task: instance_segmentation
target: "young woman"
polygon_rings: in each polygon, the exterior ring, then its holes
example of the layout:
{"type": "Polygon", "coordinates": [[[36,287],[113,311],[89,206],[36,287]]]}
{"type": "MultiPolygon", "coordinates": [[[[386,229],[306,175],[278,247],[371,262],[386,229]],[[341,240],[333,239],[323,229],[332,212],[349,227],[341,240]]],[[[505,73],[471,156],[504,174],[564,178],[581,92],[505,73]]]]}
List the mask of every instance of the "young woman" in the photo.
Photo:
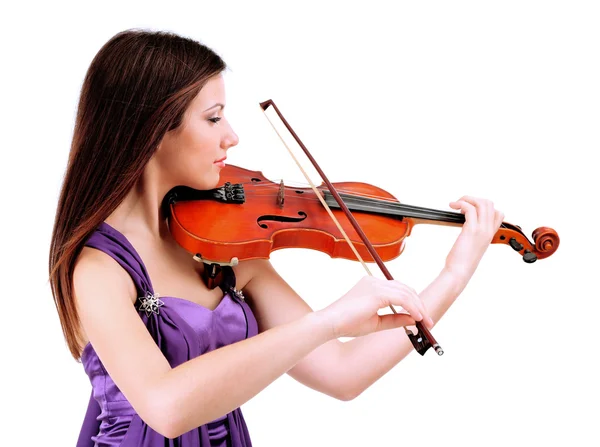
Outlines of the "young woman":
{"type": "Polygon", "coordinates": [[[314,312],[282,279],[267,260],[244,261],[230,270],[222,285],[210,290],[201,279],[203,264],[195,261],[172,239],[160,204],[165,195],[173,186],[184,185],[201,190],[219,186],[219,176],[229,149],[239,141],[225,117],[224,61],[203,44],[171,33],[130,30],[115,35],[101,48],[91,64],[83,84],[69,160],[56,215],[50,251],[50,281],[61,324],[73,358],[80,359],[92,385],[92,395],[77,445],[165,446],[251,446],[249,434],[239,407],[286,372],[305,385],[338,399],[349,400],[360,394],[414,349],[402,328],[420,321],[431,329],[466,286],[504,217],[489,201],[466,196],[450,205],[466,214],[466,221],[440,275],[420,294],[405,284],[365,276],[350,291],[325,308],[314,312]],[[378,316],[378,309],[400,305],[408,314],[378,316]],[[384,349],[391,354],[383,360],[369,359],[384,349]],[[357,337],[343,345],[337,338],[357,337]]]}

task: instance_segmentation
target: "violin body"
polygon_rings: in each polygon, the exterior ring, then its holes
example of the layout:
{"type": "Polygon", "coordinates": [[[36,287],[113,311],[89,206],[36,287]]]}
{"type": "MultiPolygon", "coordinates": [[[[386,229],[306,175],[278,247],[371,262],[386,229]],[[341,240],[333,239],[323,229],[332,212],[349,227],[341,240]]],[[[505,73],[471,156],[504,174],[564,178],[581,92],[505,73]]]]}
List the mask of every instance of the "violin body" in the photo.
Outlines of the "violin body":
{"type": "MultiPolygon", "coordinates": [[[[243,185],[243,202],[214,200],[214,198],[201,198],[188,188],[178,187],[170,191],[165,198],[168,204],[169,228],[174,237],[188,252],[201,255],[203,259],[224,263],[236,257],[239,261],[258,258],[269,258],[272,251],[285,248],[306,248],[321,251],[334,258],[358,260],[334,222],[327,213],[312,189],[287,186],[270,181],[262,173],[227,164],[221,171],[221,184],[243,185]]],[[[410,233],[411,223],[395,216],[380,215],[357,211],[354,216],[383,260],[390,260],[399,256],[404,248],[405,239],[410,233]]],[[[376,186],[358,182],[333,183],[341,191],[383,198],[398,202],[391,194],[376,186]]],[[[331,209],[362,258],[369,263],[374,261],[358,234],[339,209],[331,209]]],[[[321,184],[319,190],[327,189],[321,184]]]]}

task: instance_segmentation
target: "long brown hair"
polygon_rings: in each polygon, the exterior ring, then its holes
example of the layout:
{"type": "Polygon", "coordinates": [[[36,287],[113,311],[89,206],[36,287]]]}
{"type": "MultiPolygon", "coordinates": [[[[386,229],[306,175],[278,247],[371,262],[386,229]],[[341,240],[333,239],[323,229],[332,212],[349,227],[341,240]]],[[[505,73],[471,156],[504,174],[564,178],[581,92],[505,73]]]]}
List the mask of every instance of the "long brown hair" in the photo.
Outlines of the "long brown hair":
{"type": "Polygon", "coordinates": [[[73,357],[78,360],[82,349],[79,331],[79,318],[73,294],[72,278],[75,262],[87,239],[96,228],[120,204],[139,178],[167,131],[177,128],[182,122],[184,114],[190,103],[209,79],[228,68],[220,56],[199,42],[170,32],[130,29],[117,34],[104,44],[92,61],[82,85],[68,162],[57,207],[49,254],[49,280],[65,339],[73,357]]]}

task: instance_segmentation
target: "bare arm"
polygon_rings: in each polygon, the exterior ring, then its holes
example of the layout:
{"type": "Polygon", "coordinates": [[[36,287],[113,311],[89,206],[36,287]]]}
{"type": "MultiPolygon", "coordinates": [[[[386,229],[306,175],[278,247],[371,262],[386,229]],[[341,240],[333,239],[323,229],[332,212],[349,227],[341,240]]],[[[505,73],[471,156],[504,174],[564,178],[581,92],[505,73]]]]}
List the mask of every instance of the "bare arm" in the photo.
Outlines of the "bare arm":
{"type": "Polygon", "coordinates": [[[292,367],[310,352],[333,336],[329,323],[318,313],[312,313],[246,340],[219,349],[193,359],[172,369],[132,305],[132,283],[126,272],[106,254],[89,248],[85,248],[75,268],[74,283],[77,303],[83,328],[107,371],[143,420],[156,431],[171,439],[227,413],[243,404],[292,367]]]}
{"type": "MultiPolygon", "coordinates": [[[[379,331],[358,337],[344,344],[334,338],[313,351],[288,372],[290,376],[313,389],[343,400],[350,400],[357,396],[391,369],[412,351],[413,347],[403,328],[379,331]]],[[[456,207],[461,207],[466,212],[468,221],[447,257],[445,266],[435,280],[418,295],[425,305],[428,315],[437,323],[464,289],[474,273],[493,235],[502,221],[503,214],[494,210],[491,202],[466,196],[456,207]]],[[[310,307],[294,292],[266,261],[253,261],[262,265],[249,287],[259,321],[264,330],[297,318],[311,311],[310,307]],[[271,296],[278,296],[275,301],[271,296]]]]}
{"type": "MultiPolygon", "coordinates": [[[[391,330],[369,334],[352,340],[342,345],[339,363],[340,367],[337,373],[340,387],[344,389],[349,398],[353,398],[359,395],[415,349],[406,334],[403,327],[391,330]]],[[[420,297],[427,307],[430,316],[435,322],[439,321],[444,314],[466,286],[468,279],[462,279],[452,272],[444,268],[435,280],[419,294],[420,297]]]]}
{"type": "MultiPolygon", "coordinates": [[[[290,376],[313,389],[341,400],[351,400],[371,385],[414,349],[403,328],[397,328],[384,331],[374,332],[343,343],[335,338],[318,347],[299,362],[288,372],[290,376]]],[[[261,330],[267,330],[311,313],[311,309],[305,302],[280,276],[268,261],[263,260],[252,261],[256,270],[252,282],[244,289],[247,297],[251,300],[261,330]]],[[[440,274],[420,295],[428,310],[430,317],[435,321],[439,320],[461,292],[467,283],[467,279],[460,279],[456,273],[444,268],[440,274]]]]}
{"type": "MultiPolygon", "coordinates": [[[[436,279],[419,294],[434,322],[439,321],[470,281],[501,222],[505,216],[502,212],[495,210],[492,201],[465,196],[457,202],[452,202],[450,206],[461,210],[466,216],[466,223],[448,255],[443,269],[436,279]]],[[[340,379],[350,396],[357,396],[381,377],[412,351],[412,346],[402,327],[379,333],[373,333],[352,340],[343,346],[340,363],[344,367],[338,374],[344,374],[347,370],[353,373],[342,375],[340,379]]]]}

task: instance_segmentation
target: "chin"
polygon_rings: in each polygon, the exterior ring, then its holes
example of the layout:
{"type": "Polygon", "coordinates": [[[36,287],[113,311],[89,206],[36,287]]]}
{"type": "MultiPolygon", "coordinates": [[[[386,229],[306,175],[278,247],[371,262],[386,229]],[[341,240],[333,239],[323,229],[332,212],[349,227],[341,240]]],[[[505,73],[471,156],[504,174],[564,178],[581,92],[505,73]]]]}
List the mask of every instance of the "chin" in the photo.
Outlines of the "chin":
{"type": "Polygon", "coordinates": [[[216,188],[220,186],[220,169],[213,169],[210,171],[205,173],[200,177],[196,176],[195,178],[191,179],[187,182],[187,186],[200,190],[208,190],[216,188]]]}

